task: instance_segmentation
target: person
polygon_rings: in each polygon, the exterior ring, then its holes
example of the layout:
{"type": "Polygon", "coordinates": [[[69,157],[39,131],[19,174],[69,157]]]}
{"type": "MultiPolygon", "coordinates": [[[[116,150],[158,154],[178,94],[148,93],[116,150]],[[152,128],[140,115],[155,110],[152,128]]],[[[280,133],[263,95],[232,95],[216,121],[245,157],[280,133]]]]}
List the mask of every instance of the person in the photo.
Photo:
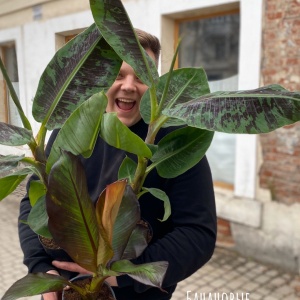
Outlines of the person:
{"type": "MultiPolygon", "coordinates": [[[[140,199],[141,217],[149,223],[152,229],[153,236],[148,246],[140,256],[132,260],[135,264],[158,261],[168,261],[169,265],[163,283],[164,292],[157,288],[147,286],[134,280],[126,275],[108,278],[107,281],[113,288],[117,299],[151,300],[170,299],[178,283],[192,274],[208,262],[214,251],[216,239],[216,214],[214,193],[210,168],[205,156],[200,162],[180,176],[170,179],[161,178],[155,170],[151,171],[145,180],[144,187],[160,188],[165,191],[169,197],[171,205],[171,215],[167,221],[163,222],[159,221],[165,212],[163,202],[146,193],[140,199]]],[[[135,133],[145,140],[148,127],[141,117],[139,109],[140,100],[147,89],[146,85],[136,76],[132,67],[123,61],[118,77],[107,92],[108,102],[106,112],[116,112],[119,119],[135,133]]],[[[83,160],[87,178],[89,192],[92,200],[96,201],[102,190],[109,184],[117,180],[118,169],[126,154],[136,161],[135,156],[110,146],[99,137],[91,157],[83,160]]],[[[72,262],[53,261],[44,251],[35,233],[25,223],[19,223],[19,234],[21,247],[24,253],[24,263],[28,268],[29,272],[46,272],[59,275],[59,269],[82,273],[86,272],[81,267],[72,262]]],[[[138,29],[137,34],[141,44],[157,65],[160,53],[160,42],[156,37],[138,29]]],[[[27,195],[21,202],[19,220],[26,220],[30,209],[30,203],[27,195]]],[[[160,130],[156,138],[156,143],[174,128],[168,127],[160,130]]],[[[60,296],[56,293],[48,293],[43,295],[44,300],[57,300],[60,296]]],[[[48,152],[58,132],[53,132],[46,147],[48,152]]]]}

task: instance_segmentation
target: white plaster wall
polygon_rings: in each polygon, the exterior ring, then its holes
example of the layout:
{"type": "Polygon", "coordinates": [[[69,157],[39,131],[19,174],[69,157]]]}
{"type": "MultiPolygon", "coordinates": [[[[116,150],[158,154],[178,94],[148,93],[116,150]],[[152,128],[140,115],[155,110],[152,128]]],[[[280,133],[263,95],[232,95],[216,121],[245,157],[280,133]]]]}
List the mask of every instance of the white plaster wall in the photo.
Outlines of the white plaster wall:
{"type": "Polygon", "coordinates": [[[231,226],[233,236],[236,243],[236,249],[243,254],[257,259],[266,262],[276,265],[289,271],[300,274],[300,217],[300,204],[294,204],[289,206],[275,202],[267,202],[263,204],[262,217],[262,222],[260,228],[254,228],[236,223],[232,223],[231,226]]]}
{"type": "Polygon", "coordinates": [[[161,1],[160,9],[162,14],[172,14],[184,11],[190,11],[197,10],[202,8],[220,5],[231,3],[236,3],[240,1],[236,0],[188,0],[190,1],[182,0],[172,0],[172,5],[170,5],[170,1],[166,0],[165,1],[161,1]]]}
{"type": "MultiPolygon", "coordinates": [[[[254,89],[259,87],[260,77],[261,48],[262,24],[262,16],[263,0],[243,0],[240,2],[241,16],[240,41],[239,74],[239,90],[254,89]]],[[[235,180],[235,188],[234,192],[236,196],[254,199],[256,195],[257,160],[257,136],[242,135],[238,135],[236,142],[236,157],[235,180]]]]}

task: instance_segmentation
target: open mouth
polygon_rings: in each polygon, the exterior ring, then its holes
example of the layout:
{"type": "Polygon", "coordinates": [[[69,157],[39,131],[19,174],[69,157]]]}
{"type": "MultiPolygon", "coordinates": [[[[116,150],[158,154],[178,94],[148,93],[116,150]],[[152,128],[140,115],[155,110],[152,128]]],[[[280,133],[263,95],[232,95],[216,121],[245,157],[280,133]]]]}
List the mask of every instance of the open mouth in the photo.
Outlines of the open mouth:
{"type": "Polygon", "coordinates": [[[119,99],[116,99],[116,103],[119,109],[126,111],[129,111],[130,110],[135,106],[136,102],[135,100],[125,99],[121,98],[117,98],[119,99]]]}

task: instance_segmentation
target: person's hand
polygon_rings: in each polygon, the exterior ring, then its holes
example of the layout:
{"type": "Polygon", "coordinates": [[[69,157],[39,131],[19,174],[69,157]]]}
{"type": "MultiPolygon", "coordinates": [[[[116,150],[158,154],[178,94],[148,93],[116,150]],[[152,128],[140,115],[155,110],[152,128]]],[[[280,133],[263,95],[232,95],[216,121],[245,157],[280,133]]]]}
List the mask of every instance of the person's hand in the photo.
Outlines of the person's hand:
{"type": "MultiPolygon", "coordinates": [[[[60,292],[49,292],[51,293],[46,293],[42,295],[43,299],[46,300],[59,300],[63,299],[61,297],[62,293],[60,292]]],[[[55,270],[51,270],[47,272],[48,274],[59,275],[59,273],[55,270]]]]}
{"type": "Polygon", "coordinates": [[[77,264],[73,262],[69,262],[61,261],[54,260],[53,262],[52,260],[52,265],[60,269],[69,271],[82,274],[93,274],[92,272],[88,271],[77,264]]]}
{"type": "Polygon", "coordinates": [[[110,277],[109,277],[105,280],[106,282],[107,283],[111,286],[117,287],[118,286],[116,276],[112,276],[110,277]]]}
{"type": "MultiPolygon", "coordinates": [[[[59,261],[54,260],[52,263],[53,265],[54,266],[60,269],[66,270],[82,274],[92,274],[92,272],[90,272],[83,268],[77,264],[73,262],[69,262],[59,261]]],[[[118,286],[117,281],[115,276],[114,276],[107,278],[105,281],[111,286],[118,286]]]]}
{"type": "Polygon", "coordinates": [[[61,300],[62,298],[62,293],[60,292],[49,292],[51,293],[46,293],[42,295],[43,299],[44,300],[61,300]]]}

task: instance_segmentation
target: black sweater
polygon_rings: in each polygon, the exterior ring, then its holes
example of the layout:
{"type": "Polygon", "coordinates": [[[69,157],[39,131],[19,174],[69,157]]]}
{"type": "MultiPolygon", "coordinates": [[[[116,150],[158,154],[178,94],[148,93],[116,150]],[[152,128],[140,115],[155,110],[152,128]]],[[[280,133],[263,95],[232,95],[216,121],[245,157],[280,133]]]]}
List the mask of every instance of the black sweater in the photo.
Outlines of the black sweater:
{"type": "MultiPolygon", "coordinates": [[[[164,211],[163,202],[146,193],[140,199],[141,212],[142,218],[150,222],[153,232],[153,237],[149,245],[140,257],[133,260],[135,264],[158,261],[169,261],[169,266],[163,284],[163,289],[169,293],[165,293],[156,288],[151,288],[135,281],[126,275],[117,277],[119,287],[114,289],[117,299],[136,300],[141,299],[148,300],[170,299],[177,283],[186,278],[203,266],[210,258],[214,251],[216,236],[216,218],[214,194],[210,169],[205,156],[197,165],[178,177],[170,179],[161,178],[154,169],[146,178],[144,186],[150,188],[158,188],[165,191],[169,197],[171,205],[171,216],[165,223],[158,220],[162,218],[164,211]]],[[[110,146],[99,137],[91,157],[83,160],[88,183],[89,192],[93,201],[97,200],[102,190],[109,184],[117,180],[118,169],[126,154],[136,161],[135,156],[110,146]]],[[[52,258],[47,255],[40,243],[36,234],[25,223],[19,223],[19,234],[21,246],[24,253],[24,262],[30,273],[45,272],[54,268],[51,264],[52,258]]],[[[142,120],[129,128],[144,140],[147,133],[147,126],[142,120]]],[[[27,196],[21,201],[19,220],[26,220],[31,207],[27,196]]],[[[157,137],[157,142],[174,128],[161,129],[157,137]]],[[[48,152],[58,132],[53,132],[47,147],[48,152]]]]}

